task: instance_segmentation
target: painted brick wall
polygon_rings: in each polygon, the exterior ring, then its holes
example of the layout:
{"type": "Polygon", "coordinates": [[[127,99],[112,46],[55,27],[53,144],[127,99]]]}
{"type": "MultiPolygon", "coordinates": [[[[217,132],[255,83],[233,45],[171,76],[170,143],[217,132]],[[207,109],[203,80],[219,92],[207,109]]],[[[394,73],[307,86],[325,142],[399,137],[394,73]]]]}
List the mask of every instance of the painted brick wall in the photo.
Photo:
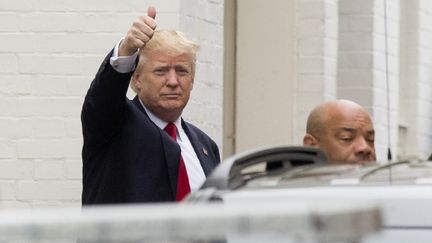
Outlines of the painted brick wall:
{"type": "Polygon", "coordinates": [[[366,107],[372,117],[376,131],[376,139],[377,159],[384,162],[387,158],[387,147],[391,147],[394,161],[399,158],[412,157],[426,159],[432,151],[432,68],[432,1],[422,0],[340,0],[336,1],[298,0],[296,6],[297,74],[297,102],[296,107],[297,111],[296,126],[292,143],[297,144],[304,132],[304,122],[310,109],[323,100],[334,98],[344,98],[353,100],[366,107]],[[337,72],[336,78],[331,74],[336,66],[337,72]],[[386,53],[388,57],[386,66],[386,53]],[[336,62],[333,60],[336,54],[336,62]]]}
{"type": "Polygon", "coordinates": [[[427,158],[432,151],[432,100],[431,96],[432,88],[432,64],[431,60],[432,54],[432,27],[431,23],[432,15],[432,3],[428,1],[415,0],[411,1],[405,0],[401,0],[402,18],[402,25],[401,32],[403,32],[401,50],[401,87],[403,91],[400,98],[401,112],[401,129],[403,137],[399,142],[402,157],[412,157],[427,158]]]}
{"type": "Polygon", "coordinates": [[[371,114],[376,132],[376,140],[377,160],[386,160],[386,152],[388,145],[388,128],[387,95],[389,93],[390,107],[390,142],[393,154],[397,154],[397,138],[399,83],[399,75],[398,71],[399,65],[399,1],[387,1],[387,40],[388,46],[387,51],[389,55],[388,62],[388,75],[389,91],[387,94],[386,64],[386,46],[384,12],[384,1],[376,0],[357,1],[353,0],[340,0],[339,5],[339,47],[338,70],[338,98],[350,99],[364,106],[371,114]]]}
{"type": "Polygon", "coordinates": [[[432,1],[420,0],[419,13],[420,20],[419,24],[420,36],[418,52],[420,62],[419,71],[418,87],[419,91],[418,100],[419,104],[418,111],[418,131],[417,135],[418,147],[418,156],[421,158],[427,158],[432,152],[432,77],[432,5],[432,1]]]}
{"type": "Polygon", "coordinates": [[[191,103],[193,108],[187,111],[186,117],[202,126],[221,144],[222,68],[222,19],[223,1],[205,0],[196,2],[176,0],[140,1],[136,0],[120,1],[108,1],[96,0],[92,1],[76,0],[47,1],[43,0],[0,0],[0,177],[0,207],[30,207],[52,205],[80,205],[81,191],[81,151],[82,143],[80,113],[83,98],[100,63],[106,54],[126,32],[135,17],[146,12],[148,4],[156,5],[158,28],[174,28],[186,32],[199,42],[203,42],[199,58],[197,79],[191,103]],[[211,110],[205,110],[205,106],[210,106],[211,110]]]}
{"type": "Polygon", "coordinates": [[[197,71],[193,90],[190,103],[185,110],[184,115],[187,119],[197,125],[216,141],[222,153],[223,146],[222,146],[223,90],[223,30],[224,0],[195,0],[197,1],[182,0],[180,11],[182,14],[180,17],[179,28],[198,43],[200,44],[200,51],[198,56],[197,71]]]}
{"type": "Polygon", "coordinates": [[[297,99],[296,110],[296,118],[294,136],[294,144],[302,144],[302,140],[306,130],[306,124],[307,118],[311,110],[317,105],[323,101],[336,98],[336,79],[338,43],[337,34],[338,36],[338,7],[337,0],[330,0],[320,1],[314,0],[310,1],[296,0],[296,28],[297,50],[297,76],[296,95],[297,99]]]}

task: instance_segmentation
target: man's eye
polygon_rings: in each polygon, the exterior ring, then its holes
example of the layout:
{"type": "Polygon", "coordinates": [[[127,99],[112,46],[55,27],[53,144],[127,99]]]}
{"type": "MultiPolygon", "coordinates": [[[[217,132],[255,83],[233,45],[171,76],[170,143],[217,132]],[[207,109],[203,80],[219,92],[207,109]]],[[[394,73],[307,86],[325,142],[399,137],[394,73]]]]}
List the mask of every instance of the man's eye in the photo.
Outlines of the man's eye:
{"type": "Polygon", "coordinates": [[[349,137],[343,137],[339,139],[345,142],[349,142],[353,140],[353,138],[349,137]]]}
{"type": "Polygon", "coordinates": [[[189,71],[185,69],[177,69],[177,71],[176,71],[179,76],[185,76],[189,74],[189,71]]]}
{"type": "Polygon", "coordinates": [[[160,76],[165,75],[165,71],[162,69],[157,69],[153,71],[154,74],[160,76]]]}

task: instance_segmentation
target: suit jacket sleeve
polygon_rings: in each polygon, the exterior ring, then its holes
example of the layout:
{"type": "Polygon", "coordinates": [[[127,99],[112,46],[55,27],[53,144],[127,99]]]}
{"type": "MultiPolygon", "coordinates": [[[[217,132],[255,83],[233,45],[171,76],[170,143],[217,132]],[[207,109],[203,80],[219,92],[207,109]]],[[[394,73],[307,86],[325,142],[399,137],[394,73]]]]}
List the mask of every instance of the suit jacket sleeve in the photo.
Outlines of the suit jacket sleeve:
{"type": "Polygon", "coordinates": [[[111,139],[121,122],[125,111],[126,101],[126,94],[132,73],[127,73],[123,74],[118,72],[113,69],[109,61],[112,54],[112,50],[105,58],[96,75],[89,89],[85,98],[81,115],[84,140],[87,146],[93,147],[102,145],[111,139]]]}

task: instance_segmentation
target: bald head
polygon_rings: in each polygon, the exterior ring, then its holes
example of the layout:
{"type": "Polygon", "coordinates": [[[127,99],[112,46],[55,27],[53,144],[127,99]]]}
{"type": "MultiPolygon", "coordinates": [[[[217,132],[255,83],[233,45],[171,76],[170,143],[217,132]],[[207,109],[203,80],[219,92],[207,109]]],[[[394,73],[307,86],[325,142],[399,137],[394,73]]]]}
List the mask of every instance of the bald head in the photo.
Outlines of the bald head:
{"type": "Polygon", "coordinates": [[[357,113],[362,114],[368,117],[370,117],[366,111],[363,107],[356,103],[349,100],[341,99],[339,100],[327,101],[319,105],[313,109],[309,115],[307,122],[306,132],[315,136],[319,136],[324,134],[326,130],[327,124],[335,116],[340,115],[344,113],[357,113]]]}
{"type": "Polygon", "coordinates": [[[370,116],[364,108],[356,103],[348,100],[335,100],[324,102],[313,109],[309,116],[307,121],[306,134],[303,140],[304,145],[317,146],[324,151],[329,161],[341,163],[358,163],[375,160],[374,135],[374,130],[370,116]]]}

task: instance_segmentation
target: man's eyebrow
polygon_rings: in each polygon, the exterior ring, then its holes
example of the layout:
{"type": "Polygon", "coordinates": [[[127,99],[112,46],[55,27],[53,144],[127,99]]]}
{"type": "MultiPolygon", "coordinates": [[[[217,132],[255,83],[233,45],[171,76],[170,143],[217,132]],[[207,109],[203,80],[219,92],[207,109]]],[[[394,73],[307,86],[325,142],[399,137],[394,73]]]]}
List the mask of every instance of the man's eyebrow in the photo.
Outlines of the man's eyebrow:
{"type": "Polygon", "coordinates": [[[153,66],[161,68],[169,68],[174,67],[172,68],[184,67],[188,67],[190,66],[186,63],[178,63],[174,65],[173,65],[166,63],[157,63],[153,66]]]}
{"type": "Polygon", "coordinates": [[[369,129],[371,130],[367,130],[367,133],[370,135],[374,135],[375,134],[375,130],[373,129],[369,129]]]}
{"type": "Polygon", "coordinates": [[[173,66],[176,68],[180,68],[180,67],[184,68],[188,68],[190,66],[188,64],[184,63],[185,64],[181,63],[179,63],[173,66]]]}
{"type": "Polygon", "coordinates": [[[156,68],[168,68],[169,66],[169,64],[163,63],[157,63],[153,66],[156,68]]]}
{"type": "Polygon", "coordinates": [[[353,133],[354,131],[355,133],[356,129],[349,127],[340,127],[336,129],[339,131],[348,132],[349,132],[353,133]]]}

